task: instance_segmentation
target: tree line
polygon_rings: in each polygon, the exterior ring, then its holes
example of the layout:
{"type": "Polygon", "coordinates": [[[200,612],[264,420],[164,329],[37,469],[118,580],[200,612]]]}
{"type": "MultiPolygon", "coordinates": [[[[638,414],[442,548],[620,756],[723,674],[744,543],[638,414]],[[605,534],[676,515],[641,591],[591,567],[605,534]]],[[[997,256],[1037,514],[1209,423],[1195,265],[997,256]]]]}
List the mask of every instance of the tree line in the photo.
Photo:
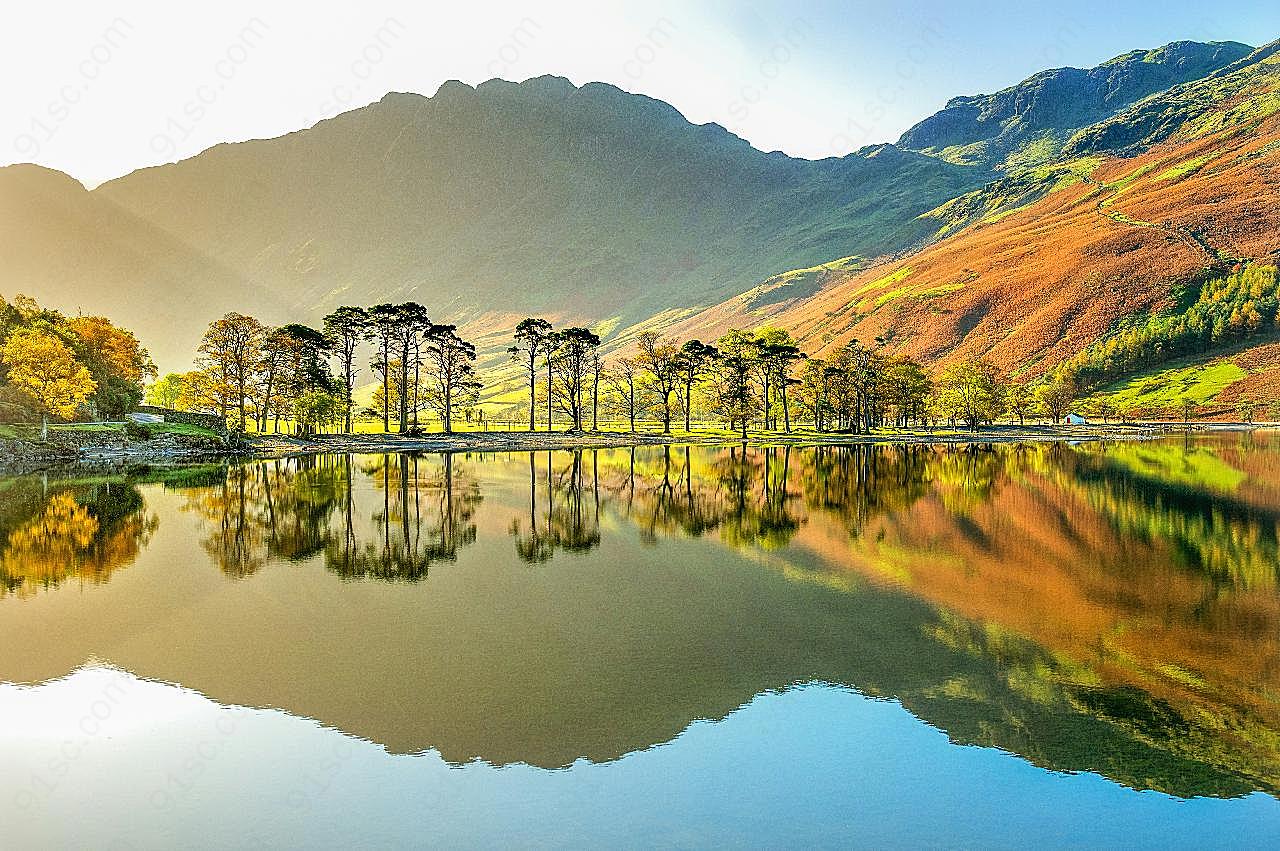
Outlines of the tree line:
{"type": "Polygon", "coordinates": [[[556,409],[568,418],[573,430],[597,429],[602,416],[623,421],[633,433],[640,421],[658,422],[666,434],[681,417],[685,431],[692,431],[694,418],[713,420],[745,437],[750,429],[789,432],[802,423],[820,432],[864,433],[887,426],[960,424],[976,427],[1006,415],[1021,420],[1042,413],[1060,422],[1078,397],[1072,382],[1054,381],[1034,387],[1013,382],[985,360],[970,360],[947,367],[935,377],[911,357],[885,355],[883,339],[868,345],[854,340],[822,358],[808,356],[784,329],[732,330],[713,343],[679,341],[647,330],[609,359],[601,356],[599,338],[587,328],[555,329],[546,319],[528,318],[518,324],[509,354],[525,375],[528,428],[536,431],[540,406],[546,428],[552,429],[556,409]]]}
{"type": "MultiPolygon", "coordinates": [[[[750,430],[790,432],[800,424],[820,432],[865,433],[888,426],[982,425],[1006,416],[1019,421],[1040,414],[1060,421],[1078,397],[1073,382],[1059,379],[1033,386],[1012,382],[988,361],[972,360],[948,366],[934,376],[912,358],[884,353],[884,340],[852,341],[821,358],[806,355],[785,329],[733,330],[711,343],[677,340],[649,330],[605,353],[595,330],[576,326],[557,328],[545,318],[529,317],[516,324],[507,356],[523,376],[524,415],[531,431],[567,423],[569,431],[598,431],[603,421],[635,432],[643,422],[660,424],[663,433],[709,421],[746,436],[750,430]]],[[[200,342],[195,371],[161,378],[150,391],[150,401],[164,407],[215,411],[243,431],[251,425],[262,432],[287,420],[301,434],[327,429],[352,431],[357,418],[381,422],[383,430],[411,434],[421,430],[423,413],[435,416],[452,433],[460,414],[482,416],[476,345],[460,336],[455,325],[432,323],[424,306],[411,303],[337,308],[318,329],[298,324],[271,327],[250,316],[233,312],[212,323],[200,342]],[[366,364],[376,381],[371,405],[358,411],[354,395],[366,364]]]]}
{"type": "Polygon", "coordinates": [[[475,375],[476,346],[458,335],[455,325],[433,323],[422,305],[412,303],[382,304],[368,308],[344,306],[325,316],[321,330],[297,323],[272,328],[251,316],[233,312],[211,323],[198,346],[195,371],[167,375],[152,388],[151,401],[164,407],[215,411],[244,432],[251,422],[261,432],[288,419],[301,434],[330,428],[352,431],[356,416],[354,396],[360,371],[362,346],[373,351],[368,364],[378,381],[373,407],[362,413],[380,417],[384,430],[411,433],[420,428],[420,415],[427,410],[436,413],[450,433],[458,410],[475,402],[481,386],[475,375]]]}
{"type": "Polygon", "coordinates": [[[1184,356],[1204,353],[1218,347],[1245,340],[1275,329],[1280,312],[1280,282],[1275,265],[1245,264],[1223,277],[1208,278],[1184,294],[1185,304],[1141,319],[1090,345],[1057,367],[1054,375],[1088,390],[1127,375],[1184,356]]]}

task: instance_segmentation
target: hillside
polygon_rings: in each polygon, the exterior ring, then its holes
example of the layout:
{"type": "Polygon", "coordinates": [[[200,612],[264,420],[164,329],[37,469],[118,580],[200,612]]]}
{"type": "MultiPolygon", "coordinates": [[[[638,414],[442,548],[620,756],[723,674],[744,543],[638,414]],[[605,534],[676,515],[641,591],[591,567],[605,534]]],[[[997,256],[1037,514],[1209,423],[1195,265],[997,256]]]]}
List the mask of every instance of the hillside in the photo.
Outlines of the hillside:
{"type": "MultiPolygon", "coordinates": [[[[667,309],[709,306],[773,273],[852,251],[876,256],[926,239],[932,228],[917,215],[984,181],[983,171],[884,146],[817,162],[763,153],[717,125],[695,126],[665,103],[597,83],[576,87],[563,78],[543,77],[522,83],[446,84],[432,97],[401,93],[280,138],[217,146],[187,161],[138,171],[79,196],[88,215],[109,217],[109,210],[212,262],[250,286],[236,306],[271,321],[314,321],[339,304],[413,299],[429,306],[437,318],[468,322],[476,332],[532,311],[581,322],[630,323],[667,309]]],[[[163,366],[188,357],[200,329],[225,306],[222,279],[194,268],[181,283],[136,265],[128,287],[121,287],[111,241],[94,232],[98,248],[61,258],[56,275],[45,275],[26,245],[71,245],[91,226],[45,218],[27,233],[17,219],[7,225],[0,292],[29,289],[97,310],[109,310],[150,342],[163,366]],[[180,286],[188,314],[157,324],[144,306],[180,286]]]]}
{"type": "MultiPolygon", "coordinates": [[[[984,212],[980,219],[918,252],[866,268],[803,270],[774,278],[754,290],[677,324],[679,335],[712,338],[731,327],[778,326],[792,331],[810,352],[820,352],[854,339],[887,338],[888,348],[935,364],[983,355],[1017,376],[1036,377],[1128,324],[1155,313],[1175,311],[1207,276],[1224,273],[1239,260],[1274,264],[1280,251],[1280,61],[1271,45],[1219,72],[1150,97],[1103,123],[1078,131],[1063,158],[1045,167],[1045,195],[1029,202],[1009,202],[1007,181],[998,181],[957,201],[984,212]],[[803,293],[787,291],[798,274],[810,280],[803,293]]],[[[928,216],[946,233],[951,224],[946,206],[928,216]]]]}

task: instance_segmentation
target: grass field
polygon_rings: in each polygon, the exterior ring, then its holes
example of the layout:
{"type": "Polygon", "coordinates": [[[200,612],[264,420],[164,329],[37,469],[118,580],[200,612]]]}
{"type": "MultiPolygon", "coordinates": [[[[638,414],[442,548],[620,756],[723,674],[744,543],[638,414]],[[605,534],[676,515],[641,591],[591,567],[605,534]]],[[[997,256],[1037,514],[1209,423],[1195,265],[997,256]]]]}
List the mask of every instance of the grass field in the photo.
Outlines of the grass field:
{"type": "Polygon", "coordinates": [[[1107,401],[1119,412],[1179,410],[1184,399],[1190,399],[1200,406],[1210,402],[1229,386],[1248,375],[1244,369],[1232,361],[1224,359],[1198,363],[1166,366],[1147,371],[1112,385],[1095,394],[1092,398],[1107,401]]]}

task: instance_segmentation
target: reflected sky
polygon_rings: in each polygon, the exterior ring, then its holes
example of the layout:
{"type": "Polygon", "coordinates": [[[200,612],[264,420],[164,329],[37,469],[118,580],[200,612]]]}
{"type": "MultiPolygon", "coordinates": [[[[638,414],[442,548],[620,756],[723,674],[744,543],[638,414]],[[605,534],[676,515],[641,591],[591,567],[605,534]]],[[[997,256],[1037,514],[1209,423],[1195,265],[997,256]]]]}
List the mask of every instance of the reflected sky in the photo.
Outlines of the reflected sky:
{"type": "Polygon", "coordinates": [[[129,829],[132,810],[152,812],[154,835],[120,836],[144,848],[196,835],[230,845],[248,829],[268,844],[432,841],[539,844],[1023,844],[1031,835],[1056,844],[1250,844],[1280,827],[1280,594],[1277,590],[1280,451],[1269,434],[1103,446],[773,448],[679,447],[500,455],[324,457],[162,471],[112,479],[72,476],[6,479],[0,527],[0,752],[6,757],[0,809],[30,830],[129,829]],[[241,825],[221,826],[223,807],[247,814],[241,825]]]}
{"type": "Polygon", "coordinates": [[[32,690],[0,685],[0,713],[21,720],[22,736],[10,727],[0,733],[0,745],[18,764],[37,765],[105,699],[112,713],[80,737],[63,773],[6,773],[0,780],[0,800],[18,802],[7,809],[6,840],[25,844],[164,847],[197,839],[201,847],[235,847],[246,842],[272,847],[365,847],[376,845],[624,846],[725,844],[754,847],[942,846],[1023,847],[1031,841],[1052,846],[1226,847],[1255,845],[1280,832],[1280,810],[1262,794],[1235,801],[1178,798],[1124,789],[1095,775],[1046,773],[1000,750],[952,746],[943,734],[919,722],[895,702],[872,700],[848,690],[813,684],[759,696],[720,722],[696,722],[669,743],[605,764],[581,763],[553,772],[520,765],[498,768],[481,763],[452,767],[433,750],[417,756],[390,756],[383,748],[279,711],[220,706],[195,693],[99,668],[32,690]]]}

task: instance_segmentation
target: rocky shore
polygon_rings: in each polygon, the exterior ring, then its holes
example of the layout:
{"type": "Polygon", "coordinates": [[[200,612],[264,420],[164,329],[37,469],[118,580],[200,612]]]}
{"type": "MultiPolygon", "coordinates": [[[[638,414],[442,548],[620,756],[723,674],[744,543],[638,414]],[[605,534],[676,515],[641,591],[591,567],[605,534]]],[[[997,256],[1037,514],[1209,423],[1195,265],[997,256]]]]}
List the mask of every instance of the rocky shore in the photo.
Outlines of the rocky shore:
{"type": "MultiPolygon", "coordinates": [[[[103,465],[172,464],[239,458],[283,457],[314,454],[421,452],[468,452],[540,451],[675,444],[719,445],[742,442],[740,437],[725,433],[588,432],[473,432],[411,436],[391,434],[320,435],[303,436],[271,435],[228,439],[201,435],[163,434],[140,440],[112,431],[66,431],[51,434],[49,441],[0,439],[0,470],[21,471],[73,464],[103,465]]],[[[987,426],[976,430],[912,429],[866,435],[804,431],[789,433],[751,433],[747,442],[753,445],[782,446],[877,444],[954,444],[1065,441],[1069,442],[1139,440],[1188,431],[1182,424],[1161,423],[1064,426],[987,426]]],[[[1192,425],[1192,431],[1244,430],[1263,426],[1212,423],[1192,425]]]]}
{"type": "Polygon", "coordinates": [[[77,464],[100,466],[184,463],[252,456],[260,451],[252,441],[233,444],[218,438],[196,435],[162,434],[143,440],[131,439],[122,433],[110,432],[52,432],[48,440],[0,439],[0,470],[20,472],[77,464]]]}
{"type": "MultiPolygon", "coordinates": [[[[667,435],[651,432],[472,432],[449,434],[428,434],[417,437],[383,434],[292,436],[276,435],[254,438],[257,454],[273,456],[327,453],[375,453],[409,451],[436,452],[476,451],[531,451],[675,444],[721,445],[741,442],[741,437],[727,433],[677,432],[667,435]]],[[[1082,441],[1147,439],[1187,430],[1179,424],[1116,424],[1092,426],[1044,425],[982,427],[974,431],[946,429],[912,429],[866,434],[798,432],[788,433],[750,433],[746,442],[753,445],[783,446],[909,443],[934,444],[1004,443],[1039,441],[1082,441]]],[[[1215,424],[1192,426],[1192,430],[1248,428],[1236,425],[1215,424]]]]}

